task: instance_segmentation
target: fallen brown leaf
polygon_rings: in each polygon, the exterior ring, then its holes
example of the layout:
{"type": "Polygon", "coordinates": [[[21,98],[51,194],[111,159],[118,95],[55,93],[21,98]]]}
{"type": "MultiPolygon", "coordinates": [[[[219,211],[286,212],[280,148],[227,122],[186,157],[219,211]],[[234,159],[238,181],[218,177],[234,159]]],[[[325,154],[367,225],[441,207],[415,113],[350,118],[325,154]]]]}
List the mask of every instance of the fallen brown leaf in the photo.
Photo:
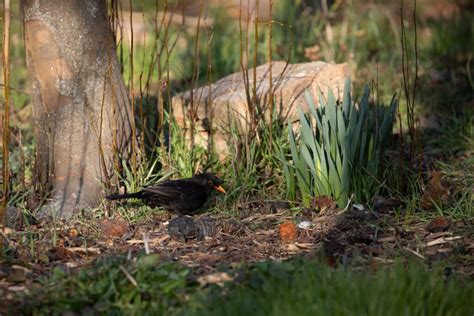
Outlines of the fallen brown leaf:
{"type": "Polygon", "coordinates": [[[102,220],[99,224],[99,226],[104,237],[111,239],[124,236],[129,230],[129,227],[128,222],[122,219],[119,218],[115,219],[106,219],[102,220]]]}
{"type": "Polygon", "coordinates": [[[434,218],[429,224],[428,223],[427,229],[429,232],[434,233],[445,231],[450,227],[451,223],[446,217],[440,217],[442,216],[434,218]]]}
{"type": "Polygon", "coordinates": [[[427,187],[426,187],[422,196],[420,204],[423,209],[431,209],[436,204],[440,205],[446,202],[449,196],[449,192],[448,188],[444,187],[442,183],[442,175],[440,171],[432,171],[430,179],[427,187]]]}
{"type": "Polygon", "coordinates": [[[288,221],[281,224],[280,223],[279,230],[279,234],[280,238],[283,243],[287,243],[294,242],[296,238],[296,227],[295,223],[288,221]]]}
{"type": "Polygon", "coordinates": [[[313,208],[319,209],[321,213],[324,213],[328,211],[334,210],[338,207],[337,206],[336,202],[329,196],[324,196],[315,197],[311,202],[312,209],[313,208]]]}

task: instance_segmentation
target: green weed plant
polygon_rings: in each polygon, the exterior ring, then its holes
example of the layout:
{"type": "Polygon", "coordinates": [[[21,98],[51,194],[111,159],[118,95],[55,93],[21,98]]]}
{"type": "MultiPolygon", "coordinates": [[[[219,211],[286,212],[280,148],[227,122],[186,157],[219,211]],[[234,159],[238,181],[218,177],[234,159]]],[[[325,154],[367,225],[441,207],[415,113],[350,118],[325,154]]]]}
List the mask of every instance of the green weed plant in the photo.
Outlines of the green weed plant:
{"type": "Polygon", "coordinates": [[[319,107],[307,91],[305,96],[309,109],[309,113],[304,113],[300,108],[299,113],[300,126],[294,131],[295,126],[290,123],[288,127],[288,134],[290,146],[290,153],[288,157],[283,157],[284,170],[287,186],[288,196],[295,198],[297,191],[305,205],[314,197],[326,195],[333,197],[340,207],[344,207],[353,192],[358,200],[370,198],[377,186],[382,156],[391,135],[397,102],[394,97],[388,107],[378,104],[371,105],[369,101],[370,95],[370,90],[367,85],[359,103],[353,102],[350,91],[351,83],[348,79],[345,84],[343,103],[339,104],[331,90],[326,101],[321,95],[319,101],[319,107]]]}

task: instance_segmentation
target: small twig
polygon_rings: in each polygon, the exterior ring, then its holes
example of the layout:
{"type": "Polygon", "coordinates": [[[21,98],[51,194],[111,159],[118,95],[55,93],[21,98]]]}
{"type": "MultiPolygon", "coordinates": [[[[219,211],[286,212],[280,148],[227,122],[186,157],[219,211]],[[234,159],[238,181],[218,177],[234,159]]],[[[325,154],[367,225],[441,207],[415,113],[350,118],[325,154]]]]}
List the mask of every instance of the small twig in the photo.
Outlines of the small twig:
{"type": "MultiPolygon", "coordinates": [[[[3,41],[3,56],[2,61],[3,69],[4,87],[3,126],[3,137],[2,170],[3,184],[0,211],[0,228],[5,229],[6,209],[8,204],[9,192],[10,190],[9,185],[10,181],[9,156],[10,124],[10,44],[10,31],[11,21],[10,0],[3,0],[3,24],[4,28],[3,41]]],[[[3,242],[0,241],[0,250],[3,250],[3,242]]]]}
{"type": "Polygon", "coordinates": [[[68,251],[73,252],[82,252],[86,253],[89,252],[98,254],[100,253],[100,249],[96,247],[71,247],[69,248],[64,248],[68,251]]]}
{"type": "Polygon", "coordinates": [[[419,258],[423,260],[425,260],[425,257],[416,251],[411,249],[407,247],[405,247],[405,249],[419,258]]]}
{"type": "Polygon", "coordinates": [[[75,227],[74,225],[65,225],[67,226],[54,227],[50,227],[50,226],[42,228],[38,228],[33,230],[29,230],[28,233],[33,234],[35,233],[48,232],[65,231],[72,228],[76,228],[75,227]]]}
{"type": "MultiPolygon", "coordinates": [[[[27,94],[25,95],[30,95],[30,93],[28,91],[16,88],[15,88],[10,85],[11,86],[7,86],[7,88],[18,93],[27,94]]],[[[0,83],[0,87],[5,88],[5,85],[2,83],[0,83]]]]}
{"type": "MultiPolygon", "coordinates": [[[[167,234],[161,237],[150,239],[152,240],[147,239],[148,244],[153,244],[160,243],[170,238],[171,237],[167,234]]],[[[127,244],[143,244],[145,243],[144,239],[133,239],[127,241],[127,244]]]]}
{"type": "Polygon", "coordinates": [[[390,264],[395,262],[395,260],[382,258],[378,257],[372,257],[372,260],[377,261],[383,263],[385,263],[390,264]]]}
{"type": "Polygon", "coordinates": [[[395,236],[386,236],[388,237],[384,237],[377,239],[377,242],[381,243],[388,242],[392,242],[396,240],[395,236]]]}
{"type": "Polygon", "coordinates": [[[150,254],[149,241],[147,233],[142,233],[143,239],[145,250],[145,252],[147,255],[150,254]]]}
{"type": "Polygon", "coordinates": [[[442,237],[429,241],[426,243],[426,247],[428,247],[432,246],[446,243],[450,241],[455,241],[453,240],[461,239],[461,236],[454,236],[452,237],[442,237]]]}
{"type": "Polygon", "coordinates": [[[120,269],[125,275],[130,282],[136,287],[138,287],[138,283],[137,282],[129,272],[121,265],[119,267],[120,269]]]}
{"type": "Polygon", "coordinates": [[[352,194],[349,199],[345,208],[336,214],[339,215],[347,211],[352,203],[353,200],[355,196],[356,195],[352,194]]]}
{"type": "Polygon", "coordinates": [[[270,113],[269,128],[270,139],[269,140],[269,151],[272,152],[273,138],[273,118],[274,96],[273,87],[272,64],[272,14],[273,0],[269,0],[269,11],[270,19],[269,23],[268,40],[268,51],[269,73],[269,105],[266,110],[269,108],[270,113]]]}

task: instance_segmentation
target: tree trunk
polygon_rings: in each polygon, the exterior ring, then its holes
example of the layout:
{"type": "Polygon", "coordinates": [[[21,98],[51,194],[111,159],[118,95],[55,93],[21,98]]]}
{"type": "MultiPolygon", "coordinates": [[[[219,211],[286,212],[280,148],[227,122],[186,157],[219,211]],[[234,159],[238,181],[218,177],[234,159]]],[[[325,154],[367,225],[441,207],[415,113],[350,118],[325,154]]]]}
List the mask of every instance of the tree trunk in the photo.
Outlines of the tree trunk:
{"type": "Polygon", "coordinates": [[[35,122],[36,150],[36,175],[37,187],[43,192],[51,192],[51,198],[39,215],[51,215],[58,218],[69,218],[82,208],[98,206],[105,192],[105,186],[113,175],[114,159],[126,158],[130,147],[132,122],[129,101],[116,56],[116,49],[108,18],[106,0],[22,0],[28,71],[32,85],[33,114],[35,122]]]}

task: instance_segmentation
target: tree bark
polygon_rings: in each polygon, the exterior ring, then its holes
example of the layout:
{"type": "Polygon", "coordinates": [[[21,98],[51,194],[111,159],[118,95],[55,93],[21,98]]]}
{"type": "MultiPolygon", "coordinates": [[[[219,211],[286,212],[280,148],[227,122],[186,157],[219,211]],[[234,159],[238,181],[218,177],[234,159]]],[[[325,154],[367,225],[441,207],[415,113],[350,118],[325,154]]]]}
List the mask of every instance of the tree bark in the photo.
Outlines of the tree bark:
{"type": "Polygon", "coordinates": [[[106,0],[23,0],[21,4],[23,13],[27,62],[32,88],[33,115],[35,123],[36,149],[36,163],[35,167],[37,186],[41,192],[50,192],[51,199],[39,214],[62,218],[69,218],[82,208],[98,206],[105,192],[105,186],[113,175],[114,159],[126,158],[130,148],[132,124],[130,110],[130,104],[117,59],[115,45],[107,14],[106,0]]]}

